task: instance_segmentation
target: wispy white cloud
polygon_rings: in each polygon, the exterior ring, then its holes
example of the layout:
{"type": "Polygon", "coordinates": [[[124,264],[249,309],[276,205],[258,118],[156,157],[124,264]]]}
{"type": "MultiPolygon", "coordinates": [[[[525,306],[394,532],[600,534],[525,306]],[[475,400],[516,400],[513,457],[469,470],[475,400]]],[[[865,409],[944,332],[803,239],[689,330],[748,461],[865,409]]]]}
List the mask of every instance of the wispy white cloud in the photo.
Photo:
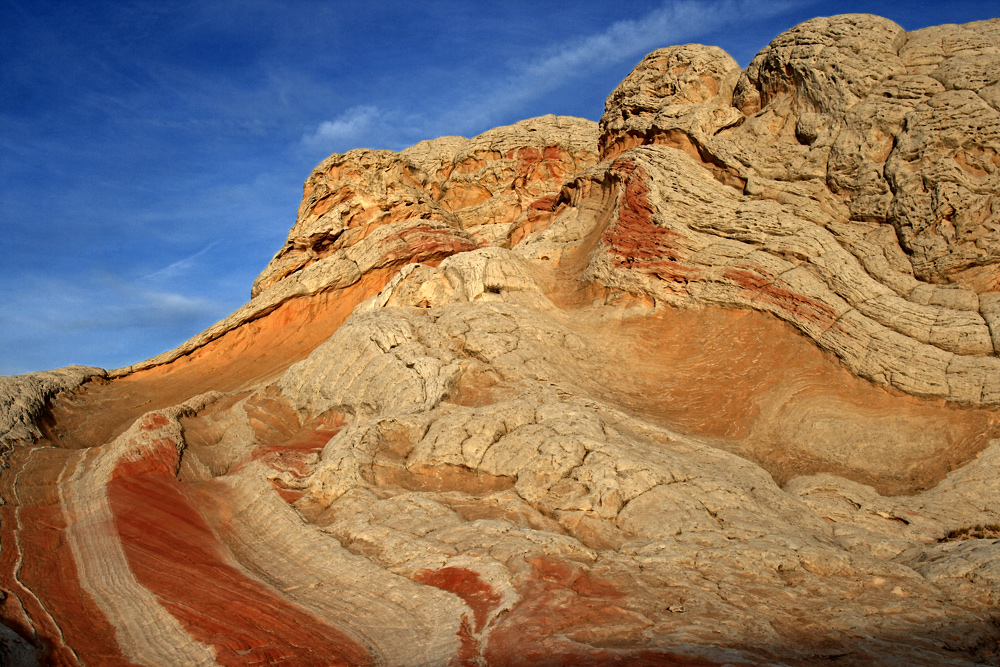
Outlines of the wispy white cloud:
{"type": "Polygon", "coordinates": [[[131,295],[132,300],[122,304],[113,321],[119,325],[156,329],[162,328],[181,327],[192,324],[195,333],[204,320],[212,320],[219,309],[217,304],[212,300],[174,292],[151,290],[143,290],[131,295]]]}
{"type": "Polygon", "coordinates": [[[134,282],[109,273],[102,273],[80,281],[48,280],[39,281],[29,293],[34,306],[28,305],[29,298],[14,318],[22,325],[43,325],[48,328],[66,331],[109,328],[149,329],[183,327],[202,323],[203,319],[213,317],[219,310],[219,304],[212,299],[194,296],[175,291],[145,288],[134,282]]]}
{"type": "Polygon", "coordinates": [[[157,281],[175,278],[180,275],[190,272],[196,266],[196,261],[214,247],[218,245],[218,241],[214,241],[196,252],[188,256],[174,262],[165,267],[142,276],[142,280],[153,281],[157,281]]]}
{"type": "Polygon", "coordinates": [[[710,33],[783,13],[814,0],[788,0],[764,3],[747,0],[668,0],[657,8],[638,18],[616,21],[602,30],[553,44],[525,57],[514,57],[494,75],[483,76],[456,101],[447,104],[431,99],[419,110],[400,110],[363,105],[355,106],[303,136],[301,143],[309,148],[342,151],[355,147],[377,144],[391,147],[445,134],[473,134],[497,125],[546,94],[591,74],[594,70],[634,62],[653,49],[693,41],[710,33]]]}
{"type": "Polygon", "coordinates": [[[386,113],[373,105],[359,105],[348,109],[332,120],[322,122],[315,131],[304,134],[301,140],[302,145],[309,149],[321,149],[335,151],[341,151],[363,146],[379,127],[389,120],[386,113]]]}
{"type": "Polygon", "coordinates": [[[776,15],[804,2],[794,0],[766,3],[743,0],[683,0],[667,2],[640,18],[617,21],[601,31],[554,45],[529,60],[522,61],[505,77],[473,92],[449,116],[455,120],[488,124],[499,116],[574,80],[588,75],[593,69],[635,61],[653,49],[688,42],[715,31],[751,20],[776,15]]]}
{"type": "Polygon", "coordinates": [[[231,311],[239,303],[226,303],[216,298],[202,298],[195,293],[171,289],[151,289],[108,272],[71,280],[34,276],[19,280],[0,314],[0,346],[6,352],[0,362],[0,374],[14,374],[78,363],[102,366],[106,368],[118,367],[152,356],[172,347],[202,330],[219,318],[219,314],[231,311]]]}

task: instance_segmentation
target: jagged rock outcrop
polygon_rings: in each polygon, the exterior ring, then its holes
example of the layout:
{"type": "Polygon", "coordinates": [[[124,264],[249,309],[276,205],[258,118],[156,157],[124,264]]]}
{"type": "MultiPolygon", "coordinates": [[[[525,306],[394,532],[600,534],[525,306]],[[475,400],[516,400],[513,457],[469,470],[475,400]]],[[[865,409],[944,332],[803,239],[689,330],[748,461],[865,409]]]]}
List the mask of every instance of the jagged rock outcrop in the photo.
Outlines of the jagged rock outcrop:
{"type": "Polygon", "coordinates": [[[50,399],[60,392],[73,389],[92,377],[105,375],[103,369],[79,366],[65,368],[22,376],[0,377],[0,468],[6,467],[7,461],[16,446],[20,444],[29,444],[42,436],[38,423],[50,399]]]}
{"type": "Polygon", "coordinates": [[[173,351],[123,370],[75,369],[2,380],[0,420],[10,467],[0,475],[0,655],[13,664],[324,664],[443,665],[1000,664],[1000,541],[1000,248],[996,219],[999,20],[906,32],[886,18],[850,15],[810,20],[777,37],[744,71],[718,48],[687,44],[654,51],[610,95],[601,123],[544,116],[470,138],[446,137],[395,152],[359,150],[328,158],[308,177],[297,221],[241,310],[173,351]]]}
{"type": "Polygon", "coordinates": [[[491,130],[469,141],[460,137],[445,137],[420,143],[401,152],[360,150],[329,157],[307,179],[298,218],[286,243],[253,285],[254,296],[282,279],[319,260],[350,264],[337,267],[336,274],[361,275],[378,268],[414,261],[433,262],[450,255],[492,243],[505,234],[512,223],[546,203],[540,201],[569,176],[597,162],[593,140],[593,123],[581,119],[549,116],[491,130]]]}

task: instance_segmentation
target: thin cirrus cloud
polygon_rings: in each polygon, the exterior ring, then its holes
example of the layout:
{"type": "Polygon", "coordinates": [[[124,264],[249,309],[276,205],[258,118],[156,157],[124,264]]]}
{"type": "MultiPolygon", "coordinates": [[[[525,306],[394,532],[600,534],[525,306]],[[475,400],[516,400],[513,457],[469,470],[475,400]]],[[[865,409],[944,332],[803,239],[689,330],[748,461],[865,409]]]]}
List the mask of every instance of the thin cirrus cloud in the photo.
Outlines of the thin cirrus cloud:
{"type": "Polygon", "coordinates": [[[110,273],[95,273],[70,280],[26,275],[12,287],[0,316],[0,330],[4,330],[3,341],[5,353],[0,358],[0,375],[19,374],[31,368],[51,368],[74,364],[101,366],[107,368],[120,367],[136,362],[135,348],[154,348],[163,335],[181,341],[200,331],[217,319],[221,304],[210,298],[194,297],[171,289],[142,285],[110,273]]]}
{"type": "Polygon", "coordinates": [[[54,280],[39,280],[32,288],[25,286],[20,293],[21,299],[30,300],[44,295],[46,308],[15,309],[10,318],[12,322],[20,325],[43,324],[50,328],[74,331],[86,329],[96,330],[123,326],[135,329],[180,328],[200,322],[203,318],[214,316],[218,306],[211,299],[194,297],[171,291],[142,286],[110,273],[98,273],[77,281],[54,280]],[[97,303],[103,304],[102,309],[94,308],[97,303]]]}
{"type": "Polygon", "coordinates": [[[615,22],[602,31],[553,46],[534,58],[520,64],[501,81],[491,83],[474,92],[463,104],[450,115],[450,120],[487,125],[506,113],[562,86],[587,75],[595,69],[623,63],[629,64],[653,49],[686,42],[741,22],[773,16],[805,3],[792,1],[765,3],[730,0],[709,2],[692,1],[667,3],[639,18],[615,22]]]}
{"type": "Polygon", "coordinates": [[[758,3],[741,0],[690,1],[667,2],[639,18],[614,22],[603,30],[552,45],[527,58],[511,60],[501,75],[481,77],[454,102],[447,104],[430,101],[422,105],[424,109],[435,109],[435,114],[411,110],[405,113],[391,106],[355,105],[303,135],[300,143],[308,149],[342,152],[360,146],[400,149],[413,142],[445,134],[469,134],[481,132],[503,122],[538,98],[587,75],[593,70],[629,62],[655,48],[687,41],[742,22],[775,16],[807,3],[799,1],[758,3]]]}
{"type": "Polygon", "coordinates": [[[173,262],[167,266],[147,274],[142,277],[145,281],[160,281],[175,278],[191,271],[195,266],[197,260],[218,245],[218,241],[211,243],[192,254],[179,260],[173,262]]]}
{"type": "Polygon", "coordinates": [[[300,142],[307,148],[312,149],[347,150],[360,140],[371,135],[380,125],[384,125],[390,120],[385,112],[373,105],[359,105],[348,109],[332,120],[325,121],[313,132],[305,134],[300,142]]]}

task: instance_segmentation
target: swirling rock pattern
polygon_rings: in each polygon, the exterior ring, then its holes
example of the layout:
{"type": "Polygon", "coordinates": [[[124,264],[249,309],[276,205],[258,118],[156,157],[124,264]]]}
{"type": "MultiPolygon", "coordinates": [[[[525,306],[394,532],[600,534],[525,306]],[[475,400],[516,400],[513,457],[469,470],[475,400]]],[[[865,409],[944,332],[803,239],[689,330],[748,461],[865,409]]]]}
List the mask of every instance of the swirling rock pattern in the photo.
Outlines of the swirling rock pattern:
{"type": "Polygon", "coordinates": [[[744,71],[718,48],[689,44],[653,51],[610,95],[601,123],[549,116],[465,138],[444,137],[401,151],[355,151],[327,158],[309,177],[289,240],[255,281],[248,305],[175,350],[121,370],[79,368],[0,380],[0,590],[0,655],[9,664],[106,665],[491,665],[998,664],[1000,584],[1000,242],[996,235],[999,21],[905,31],[885,18],[850,15],[810,20],[777,37],[744,71]]]}

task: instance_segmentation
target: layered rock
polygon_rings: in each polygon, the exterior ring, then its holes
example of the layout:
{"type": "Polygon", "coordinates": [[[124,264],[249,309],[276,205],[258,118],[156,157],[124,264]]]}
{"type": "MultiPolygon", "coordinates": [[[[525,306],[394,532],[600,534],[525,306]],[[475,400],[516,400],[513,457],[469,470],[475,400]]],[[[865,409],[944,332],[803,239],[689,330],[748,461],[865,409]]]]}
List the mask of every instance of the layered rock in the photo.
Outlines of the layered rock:
{"type": "Polygon", "coordinates": [[[621,182],[618,221],[604,234],[609,256],[592,263],[596,280],[677,303],[696,303],[764,309],[793,324],[864,377],[911,393],[971,403],[995,404],[1000,398],[995,292],[1000,274],[992,213],[997,192],[994,127],[1000,115],[990,104],[992,80],[979,63],[996,52],[996,21],[907,33],[889,20],[864,14],[809,20],[775,39],[742,74],[715,48],[690,45],[653,52],[611,95],[602,122],[602,158],[612,158],[634,143],[671,146],[681,152],[644,149],[618,158],[605,177],[621,182]],[[631,249],[652,235],[663,248],[640,262],[631,249]],[[969,90],[972,78],[983,85],[985,98],[969,90]]]}
{"type": "Polygon", "coordinates": [[[7,469],[0,478],[1,655],[14,664],[301,664],[464,665],[997,664],[1000,591],[1000,304],[995,232],[997,79],[998,21],[906,31],[878,16],[849,15],[811,20],[777,37],[744,71],[720,49],[691,44],[654,51],[611,93],[601,123],[548,116],[469,138],[445,137],[398,152],[362,150],[331,156],[311,174],[289,239],[256,281],[249,304],[178,349],[123,370],[77,369],[4,380],[0,390],[7,469]]]}
{"type": "Polygon", "coordinates": [[[445,137],[418,144],[399,153],[364,149],[332,156],[319,165],[306,181],[298,218],[284,246],[254,283],[253,295],[317,261],[337,262],[335,274],[361,275],[373,269],[415,261],[439,261],[449,255],[493,243],[506,232],[512,222],[546,203],[538,201],[552,195],[566,178],[598,161],[593,144],[593,123],[581,119],[549,116],[491,130],[469,141],[460,137],[445,137]]]}

